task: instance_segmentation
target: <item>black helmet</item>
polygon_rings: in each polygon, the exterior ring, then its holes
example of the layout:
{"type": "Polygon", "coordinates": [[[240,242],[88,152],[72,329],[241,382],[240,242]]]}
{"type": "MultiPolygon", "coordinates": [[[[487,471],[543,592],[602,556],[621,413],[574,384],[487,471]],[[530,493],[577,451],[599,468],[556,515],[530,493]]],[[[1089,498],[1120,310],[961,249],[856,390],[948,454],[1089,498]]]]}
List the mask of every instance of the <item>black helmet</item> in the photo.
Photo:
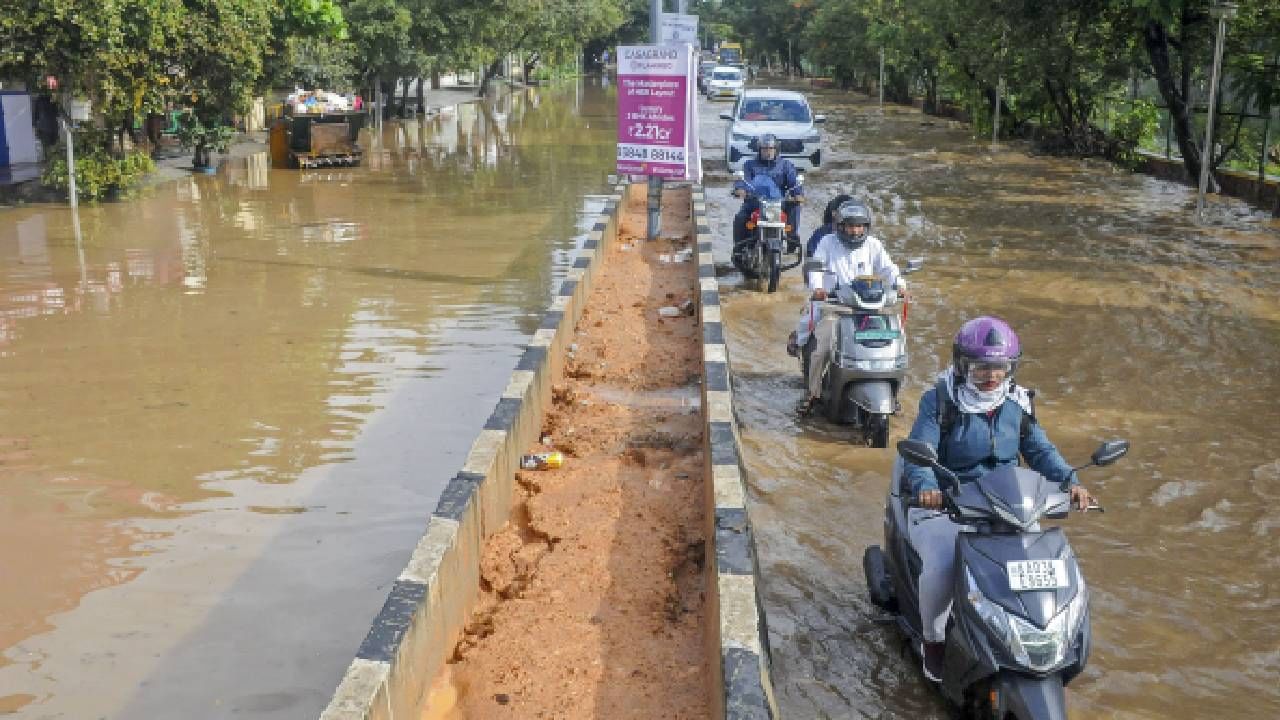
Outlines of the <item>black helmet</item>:
{"type": "Polygon", "coordinates": [[[780,151],[778,139],[773,133],[766,133],[759,136],[756,141],[756,149],[762,161],[763,159],[763,151],[767,148],[771,148],[775,150],[774,161],[778,158],[780,151]]]}
{"type": "Polygon", "coordinates": [[[846,224],[864,225],[869,233],[872,222],[869,209],[859,201],[850,201],[839,206],[833,214],[832,219],[837,237],[844,246],[851,250],[860,247],[866,239],[866,233],[860,236],[851,234],[844,229],[846,224]]]}
{"type": "Polygon", "coordinates": [[[823,224],[828,225],[832,225],[835,211],[842,205],[854,199],[852,196],[845,194],[840,194],[831,199],[824,210],[823,219],[823,224]]]}

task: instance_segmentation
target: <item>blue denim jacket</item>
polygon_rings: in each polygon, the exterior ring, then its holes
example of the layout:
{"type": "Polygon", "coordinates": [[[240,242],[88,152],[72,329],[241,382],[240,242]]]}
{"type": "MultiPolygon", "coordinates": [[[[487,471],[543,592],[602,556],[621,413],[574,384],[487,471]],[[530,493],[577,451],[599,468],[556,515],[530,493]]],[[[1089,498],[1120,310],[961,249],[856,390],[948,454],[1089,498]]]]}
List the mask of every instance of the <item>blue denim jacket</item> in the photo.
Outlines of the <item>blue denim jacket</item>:
{"type": "MultiPolygon", "coordinates": [[[[921,396],[918,416],[908,438],[924,441],[935,447],[944,466],[956,473],[961,482],[970,482],[998,467],[1018,464],[1020,454],[1030,468],[1042,474],[1051,482],[1060,483],[1069,479],[1072,485],[1077,482],[1068,463],[1064,460],[1038,423],[1032,422],[1025,438],[1021,437],[1021,427],[1024,410],[1015,400],[1007,399],[993,414],[957,412],[947,438],[940,438],[937,401],[938,388],[934,387],[921,396]]],[[[912,464],[903,460],[913,494],[939,489],[939,478],[931,468],[912,464]]]]}

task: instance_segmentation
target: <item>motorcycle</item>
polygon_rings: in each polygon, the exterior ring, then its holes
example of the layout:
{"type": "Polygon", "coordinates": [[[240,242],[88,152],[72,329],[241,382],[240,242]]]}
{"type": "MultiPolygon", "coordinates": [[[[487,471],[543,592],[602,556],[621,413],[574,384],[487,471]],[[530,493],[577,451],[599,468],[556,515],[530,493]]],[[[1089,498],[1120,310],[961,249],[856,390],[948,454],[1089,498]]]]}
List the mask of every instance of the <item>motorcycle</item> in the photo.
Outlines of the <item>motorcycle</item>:
{"type": "MultiPolygon", "coordinates": [[[[966,526],[956,540],[955,583],[946,634],[941,689],[947,701],[967,717],[996,720],[1066,720],[1065,686],[1085,668],[1091,643],[1088,591],[1074,553],[1060,527],[1041,530],[1041,519],[1064,520],[1072,507],[1070,493],[1028,468],[1009,466],[994,470],[964,485],[940,463],[934,447],[919,440],[904,440],[897,444],[899,452],[885,510],[885,551],[876,545],[865,550],[863,566],[872,603],[896,616],[897,624],[919,654],[923,637],[919,609],[918,579],[921,563],[912,541],[913,521],[907,511],[915,505],[903,469],[903,456],[914,464],[932,467],[944,476],[944,510],[953,522],[966,526]]],[[[1104,441],[1082,468],[1112,464],[1129,451],[1127,440],[1104,441]]],[[[1103,510],[1095,501],[1084,510],[1103,510]]]]}
{"type": "MultiPolygon", "coordinates": [[[[731,261],[747,279],[765,279],[767,292],[775,293],[782,272],[798,266],[802,260],[803,249],[794,234],[798,229],[789,224],[787,214],[783,209],[784,203],[803,203],[803,197],[794,192],[803,186],[804,178],[802,173],[798,178],[797,187],[785,195],[771,178],[762,175],[754,178],[745,192],[744,203],[753,201],[757,204],[746,224],[747,232],[746,241],[734,247],[731,261]],[[782,259],[790,237],[796,260],[785,265],[782,259]]],[[[739,170],[734,177],[743,182],[744,174],[739,170]]]]}
{"type": "MultiPolygon", "coordinates": [[[[852,287],[836,287],[826,301],[814,301],[809,317],[814,318],[816,308],[822,313],[830,312],[839,315],[825,369],[821,395],[824,414],[831,423],[851,425],[858,430],[860,440],[871,447],[887,448],[890,419],[901,408],[896,398],[908,370],[908,355],[904,327],[907,299],[886,286],[878,275],[856,278],[852,287]]],[[[810,361],[817,338],[812,333],[800,353],[800,364],[805,386],[808,387],[810,361]]],[[[902,274],[914,273],[923,267],[923,260],[915,258],[909,261],[902,274]]]]}

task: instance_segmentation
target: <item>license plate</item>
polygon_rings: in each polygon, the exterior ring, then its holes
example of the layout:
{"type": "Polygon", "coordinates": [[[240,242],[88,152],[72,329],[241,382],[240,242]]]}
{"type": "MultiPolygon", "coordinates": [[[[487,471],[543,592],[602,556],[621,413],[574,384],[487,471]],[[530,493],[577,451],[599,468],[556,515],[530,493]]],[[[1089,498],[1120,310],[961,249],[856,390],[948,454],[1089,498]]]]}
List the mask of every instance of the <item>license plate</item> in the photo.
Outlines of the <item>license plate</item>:
{"type": "Polygon", "coordinates": [[[893,340],[900,337],[900,331],[896,330],[862,330],[855,331],[854,338],[857,341],[870,340],[893,340]]]}
{"type": "Polygon", "coordinates": [[[1049,560],[1012,561],[1005,563],[1012,591],[1045,590],[1068,588],[1069,582],[1065,560],[1049,560]]]}

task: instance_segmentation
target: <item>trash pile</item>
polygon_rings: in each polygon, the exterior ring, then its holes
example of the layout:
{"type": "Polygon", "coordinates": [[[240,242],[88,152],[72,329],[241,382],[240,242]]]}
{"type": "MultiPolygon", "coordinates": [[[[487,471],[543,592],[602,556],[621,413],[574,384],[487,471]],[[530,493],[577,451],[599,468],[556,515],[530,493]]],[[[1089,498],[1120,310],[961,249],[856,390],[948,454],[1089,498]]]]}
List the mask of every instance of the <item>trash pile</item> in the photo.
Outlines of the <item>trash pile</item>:
{"type": "Polygon", "coordinates": [[[354,110],[359,111],[361,102],[358,95],[343,95],[319,89],[310,91],[300,89],[296,89],[286,99],[285,106],[289,113],[294,115],[349,112],[354,110]]]}

